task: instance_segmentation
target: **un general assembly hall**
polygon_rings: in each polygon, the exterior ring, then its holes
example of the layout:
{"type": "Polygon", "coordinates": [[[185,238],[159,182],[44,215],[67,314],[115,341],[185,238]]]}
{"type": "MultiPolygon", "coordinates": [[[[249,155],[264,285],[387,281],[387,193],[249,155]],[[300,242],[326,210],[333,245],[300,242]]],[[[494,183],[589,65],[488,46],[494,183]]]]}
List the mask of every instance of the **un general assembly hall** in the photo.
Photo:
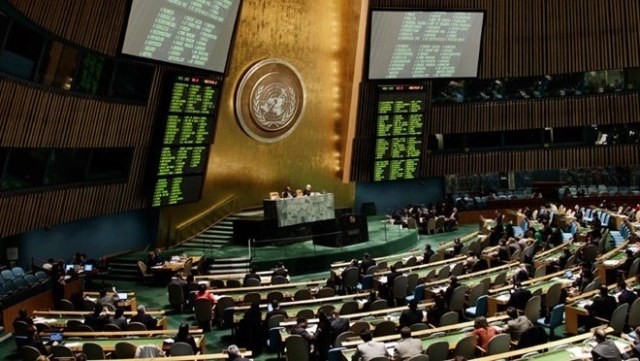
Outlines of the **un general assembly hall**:
{"type": "Polygon", "coordinates": [[[0,361],[150,360],[184,361],[506,361],[639,360],[640,354],[640,2],[633,0],[0,0],[0,361]]]}

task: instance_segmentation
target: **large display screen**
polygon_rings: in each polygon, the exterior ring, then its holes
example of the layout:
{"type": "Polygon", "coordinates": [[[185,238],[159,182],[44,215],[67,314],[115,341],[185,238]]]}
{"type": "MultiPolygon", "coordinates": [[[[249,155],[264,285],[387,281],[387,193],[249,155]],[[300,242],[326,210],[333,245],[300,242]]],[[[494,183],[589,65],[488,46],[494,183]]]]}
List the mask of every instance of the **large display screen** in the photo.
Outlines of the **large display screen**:
{"type": "Polygon", "coordinates": [[[374,171],[373,180],[378,181],[409,179],[414,179],[419,176],[420,166],[423,149],[426,111],[428,103],[428,94],[424,85],[379,85],[378,90],[378,96],[376,120],[377,124],[377,132],[375,140],[374,171]]]}
{"type": "Polygon", "coordinates": [[[226,71],[226,66],[240,5],[242,0],[132,0],[131,9],[129,16],[122,49],[122,53],[155,60],[222,73],[226,71]]]}
{"type": "Polygon", "coordinates": [[[368,73],[369,79],[418,79],[441,78],[462,78],[477,77],[484,16],[484,12],[442,11],[390,11],[374,10],[371,14],[368,73]]]}
{"type": "Polygon", "coordinates": [[[215,120],[221,88],[221,84],[217,81],[203,77],[187,76],[171,76],[167,83],[169,93],[166,97],[168,101],[166,111],[162,114],[161,135],[157,142],[159,146],[158,162],[153,169],[154,189],[152,200],[152,207],[172,205],[197,201],[201,195],[207,164],[210,145],[215,131],[215,120]]]}

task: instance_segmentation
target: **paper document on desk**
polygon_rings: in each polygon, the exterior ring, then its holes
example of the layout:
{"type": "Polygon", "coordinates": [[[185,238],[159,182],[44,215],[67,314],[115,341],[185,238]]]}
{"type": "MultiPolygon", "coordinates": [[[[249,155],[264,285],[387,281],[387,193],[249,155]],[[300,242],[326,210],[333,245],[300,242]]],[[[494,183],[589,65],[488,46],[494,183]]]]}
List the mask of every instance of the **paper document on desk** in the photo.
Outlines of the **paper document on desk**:
{"type": "Polygon", "coordinates": [[[378,282],[381,283],[387,283],[388,279],[387,280],[387,276],[381,276],[378,278],[378,282]]]}
{"type": "Polygon", "coordinates": [[[591,354],[583,350],[582,347],[571,347],[566,349],[566,351],[570,353],[572,361],[573,360],[578,360],[589,359],[591,358],[591,354]]]}
{"type": "Polygon", "coordinates": [[[606,260],[602,263],[606,266],[617,266],[620,262],[621,261],[615,260],[606,260]]]}
{"type": "Polygon", "coordinates": [[[506,294],[503,294],[496,296],[496,299],[503,302],[508,302],[510,298],[510,294],[508,293],[504,293],[506,294]]]}
{"type": "Polygon", "coordinates": [[[318,324],[309,324],[307,328],[305,329],[311,334],[315,334],[318,328],[318,324]]]}

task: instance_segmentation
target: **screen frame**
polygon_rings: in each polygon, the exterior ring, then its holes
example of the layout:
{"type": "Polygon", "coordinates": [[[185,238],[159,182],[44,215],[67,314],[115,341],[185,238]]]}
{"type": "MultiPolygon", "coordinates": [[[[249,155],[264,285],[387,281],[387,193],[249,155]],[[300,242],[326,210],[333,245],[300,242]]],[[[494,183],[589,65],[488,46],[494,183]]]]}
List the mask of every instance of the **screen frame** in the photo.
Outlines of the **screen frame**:
{"type": "MultiPolygon", "coordinates": [[[[161,208],[191,204],[199,202],[202,198],[208,172],[212,149],[217,131],[218,121],[218,117],[220,110],[220,106],[225,85],[224,78],[217,73],[197,72],[192,71],[188,72],[183,72],[178,69],[173,69],[165,72],[159,82],[162,90],[159,99],[162,108],[158,109],[154,122],[151,145],[146,170],[145,180],[143,182],[146,191],[144,192],[148,199],[148,204],[149,208],[161,208]],[[188,174],[184,174],[176,176],[158,176],[157,171],[161,157],[161,151],[164,146],[163,142],[167,125],[168,117],[170,113],[169,104],[171,99],[173,84],[180,82],[176,79],[180,76],[198,77],[216,81],[218,82],[218,92],[216,102],[216,108],[211,116],[214,123],[211,132],[208,142],[204,144],[208,149],[205,155],[204,161],[205,167],[203,173],[188,174]],[[197,200],[180,202],[176,204],[155,206],[152,205],[157,181],[161,178],[194,177],[200,175],[203,179],[197,200]]],[[[191,146],[200,146],[195,144],[191,146]]]]}
{"type": "MultiPolygon", "coordinates": [[[[370,183],[376,183],[393,182],[418,180],[424,178],[425,170],[425,165],[428,159],[428,148],[427,143],[430,130],[428,121],[432,120],[432,86],[433,82],[425,79],[415,79],[407,81],[396,79],[384,79],[380,80],[370,81],[376,90],[374,97],[376,110],[370,114],[374,118],[371,122],[377,125],[378,117],[377,105],[379,104],[381,92],[379,89],[384,86],[396,85],[397,86],[423,86],[422,90],[425,94],[424,121],[424,127],[422,135],[422,141],[421,154],[419,160],[419,165],[414,178],[405,178],[392,180],[388,179],[379,180],[375,180],[376,164],[377,160],[375,156],[377,140],[381,138],[395,138],[393,137],[378,137],[376,132],[371,139],[370,172],[370,183]]],[[[398,159],[405,159],[403,158],[395,158],[398,159]]]]}
{"type": "Polygon", "coordinates": [[[225,64],[225,68],[223,72],[211,70],[201,67],[196,67],[162,60],[138,56],[126,53],[123,52],[123,49],[132,7],[134,0],[127,0],[126,11],[120,34],[118,45],[118,55],[124,59],[135,59],[138,61],[144,61],[152,64],[169,66],[187,72],[205,72],[211,74],[219,74],[225,76],[228,74],[232,57],[234,52],[239,22],[241,16],[244,3],[244,0],[238,0],[239,2],[238,9],[233,27],[226,59],[225,64]]]}
{"type": "Polygon", "coordinates": [[[362,78],[368,81],[382,81],[403,82],[456,79],[464,80],[469,79],[476,79],[480,77],[481,68],[483,56],[483,50],[486,28],[487,9],[459,8],[454,9],[442,8],[422,8],[410,7],[406,8],[400,7],[371,7],[368,12],[365,46],[365,52],[362,78]],[[480,13],[483,15],[482,19],[481,32],[478,55],[478,59],[476,71],[476,75],[471,77],[442,77],[420,78],[373,78],[369,77],[370,71],[371,56],[372,26],[372,18],[374,12],[402,12],[406,13],[413,12],[422,12],[420,13],[437,12],[464,13],[480,13]]]}

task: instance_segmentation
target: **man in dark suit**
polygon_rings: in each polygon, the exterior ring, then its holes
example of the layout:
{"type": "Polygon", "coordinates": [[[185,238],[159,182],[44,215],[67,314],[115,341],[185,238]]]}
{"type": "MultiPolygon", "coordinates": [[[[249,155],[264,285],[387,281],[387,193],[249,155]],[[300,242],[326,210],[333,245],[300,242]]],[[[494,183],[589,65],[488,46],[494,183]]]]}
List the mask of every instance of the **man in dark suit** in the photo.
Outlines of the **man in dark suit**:
{"type": "Polygon", "coordinates": [[[104,327],[109,321],[109,320],[104,311],[103,306],[98,302],[94,307],[93,313],[89,314],[85,316],[84,324],[89,326],[95,331],[102,331],[104,327]]]}
{"type": "Polygon", "coordinates": [[[157,320],[153,317],[147,314],[146,313],[146,309],[144,305],[140,305],[137,309],[137,314],[132,317],[130,321],[131,322],[138,322],[144,324],[147,328],[149,330],[153,330],[157,328],[157,320]]]}
{"type": "Polygon", "coordinates": [[[606,333],[601,329],[596,329],[594,332],[594,336],[596,340],[597,344],[592,350],[592,357],[594,361],[622,361],[622,355],[613,341],[607,340],[606,333]]]}
{"type": "Polygon", "coordinates": [[[268,323],[269,319],[273,316],[278,315],[283,315],[285,319],[289,317],[288,316],[287,312],[281,309],[280,308],[278,300],[274,299],[272,299],[270,303],[271,307],[271,310],[266,314],[265,319],[265,323],[268,323]]]}
{"type": "Polygon", "coordinates": [[[599,287],[599,295],[593,301],[591,305],[585,307],[589,313],[590,319],[593,326],[596,323],[594,318],[597,317],[605,319],[610,320],[615,309],[618,305],[615,298],[608,294],[608,288],[603,285],[599,287]]]}
{"type": "Polygon", "coordinates": [[[369,267],[376,265],[376,261],[368,254],[370,253],[364,253],[364,254],[360,263],[360,274],[362,275],[366,274],[367,271],[369,267]]]}
{"type": "Polygon", "coordinates": [[[239,348],[234,344],[233,344],[228,347],[227,351],[228,355],[228,360],[231,361],[251,361],[248,359],[243,357],[240,352],[239,348]]]}
{"type": "Polygon", "coordinates": [[[423,322],[424,318],[424,315],[422,311],[417,309],[417,302],[414,300],[408,304],[408,309],[403,311],[399,319],[399,328],[405,327],[409,327],[414,324],[423,322]]]}
{"type": "Polygon", "coordinates": [[[630,307],[637,298],[637,296],[635,292],[628,288],[626,282],[622,279],[620,279],[617,283],[617,289],[619,293],[618,298],[618,303],[621,304],[627,303],[630,307]]]}
{"type": "Polygon", "coordinates": [[[524,310],[526,306],[528,300],[533,296],[529,289],[522,287],[520,283],[516,283],[507,304],[507,308],[510,306],[516,308],[514,309],[524,310]]]}

